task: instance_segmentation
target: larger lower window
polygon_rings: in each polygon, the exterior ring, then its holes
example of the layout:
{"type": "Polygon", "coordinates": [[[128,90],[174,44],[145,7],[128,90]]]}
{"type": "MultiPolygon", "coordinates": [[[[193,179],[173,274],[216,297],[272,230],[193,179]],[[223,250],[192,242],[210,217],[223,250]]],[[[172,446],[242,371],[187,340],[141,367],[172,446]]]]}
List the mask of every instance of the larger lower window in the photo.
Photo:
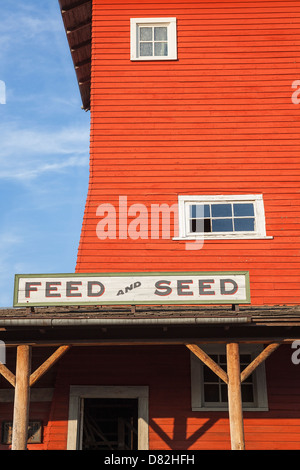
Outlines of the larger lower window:
{"type": "Polygon", "coordinates": [[[176,18],[134,18],[130,20],[131,22],[131,60],[173,60],[177,59],[176,18]]]}
{"type": "MultiPolygon", "coordinates": [[[[193,411],[212,410],[228,410],[228,404],[227,385],[199,359],[191,352],[192,407],[193,411]]],[[[268,410],[266,379],[264,362],[241,384],[242,401],[244,410],[257,410],[264,411],[268,410]]],[[[258,345],[240,345],[240,360],[241,372],[261,352],[262,347],[258,345]]],[[[223,370],[227,370],[225,346],[219,345],[212,345],[205,347],[200,346],[223,370]]]]}
{"type": "Polygon", "coordinates": [[[238,195],[230,196],[179,196],[179,239],[191,239],[203,238],[207,239],[230,238],[266,238],[265,217],[263,200],[262,195],[238,195]]]}

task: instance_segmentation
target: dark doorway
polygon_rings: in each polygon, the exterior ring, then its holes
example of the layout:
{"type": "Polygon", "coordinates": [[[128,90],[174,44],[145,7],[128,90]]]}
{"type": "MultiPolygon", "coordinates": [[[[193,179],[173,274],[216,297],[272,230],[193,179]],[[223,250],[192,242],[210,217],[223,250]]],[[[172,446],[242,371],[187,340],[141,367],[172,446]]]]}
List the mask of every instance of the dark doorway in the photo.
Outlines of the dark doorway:
{"type": "Polygon", "coordinates": [[[83,423],[82,450],[138,450],[138,399],[84,399],[84,419],[83,423]]]}

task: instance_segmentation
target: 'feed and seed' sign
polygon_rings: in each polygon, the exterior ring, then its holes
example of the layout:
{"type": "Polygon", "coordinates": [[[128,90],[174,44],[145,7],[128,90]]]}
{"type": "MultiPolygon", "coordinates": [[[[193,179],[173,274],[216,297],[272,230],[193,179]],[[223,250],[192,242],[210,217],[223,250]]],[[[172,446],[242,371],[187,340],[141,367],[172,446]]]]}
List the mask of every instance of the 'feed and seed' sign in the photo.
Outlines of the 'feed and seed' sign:
{"type": "Polygon", "coordinates": [[[250,303],[249,272],[192,272],[168,273],[161,272],[159,273],[71,274],[65,274],[15,275],[14,306],[86,305],[127,304],[220,304],[241,304],[250,303]]]}

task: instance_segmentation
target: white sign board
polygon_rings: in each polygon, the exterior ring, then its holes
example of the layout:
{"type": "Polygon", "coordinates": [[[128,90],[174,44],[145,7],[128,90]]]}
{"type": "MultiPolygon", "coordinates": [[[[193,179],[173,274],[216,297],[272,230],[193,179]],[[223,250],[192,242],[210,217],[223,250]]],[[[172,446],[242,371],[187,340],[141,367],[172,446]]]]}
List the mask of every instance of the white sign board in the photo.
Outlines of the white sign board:
{"type": "Polygon", "coordinates": [[[219,304],[250,303],[249,272],[203,272],[165,273],[130,273],[108,274],[67,274],[15,275],[14,306],[86,305],[125,304],[139,305],[148,304],[219,304]]]}

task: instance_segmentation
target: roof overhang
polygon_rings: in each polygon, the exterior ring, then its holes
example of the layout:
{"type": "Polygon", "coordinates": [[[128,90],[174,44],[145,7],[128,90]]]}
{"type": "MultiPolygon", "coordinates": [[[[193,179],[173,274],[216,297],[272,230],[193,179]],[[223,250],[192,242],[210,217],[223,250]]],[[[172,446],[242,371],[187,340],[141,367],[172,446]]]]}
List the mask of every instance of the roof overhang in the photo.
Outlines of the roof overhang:
{"type": "Polygon", "coordinates": [[[36,307],[31,307],[0,310],[0,323],[1,339],[8,345],[15,345],[19,343],[28,343],[38,345],[55,345],[66,344],[75,345],[118,344],[122,345],[135,344],[148,344],[225,343],[232,340],[240,342],[253,343],[268,343],[272,342],[287,343],[300,338],[300,307],[241,307],[237,312],[231,311],[229,307],[175,306],[100,306],[36,307]]]}
{"type": "Polygon", "coordinates": [[[86,111],[90,109],[91,66],[91,46],[92,24],[92,0],[59,0],[60,7],[63,21],[72,57],[81,95],[82,102],[82,106],[86,111]]]}

